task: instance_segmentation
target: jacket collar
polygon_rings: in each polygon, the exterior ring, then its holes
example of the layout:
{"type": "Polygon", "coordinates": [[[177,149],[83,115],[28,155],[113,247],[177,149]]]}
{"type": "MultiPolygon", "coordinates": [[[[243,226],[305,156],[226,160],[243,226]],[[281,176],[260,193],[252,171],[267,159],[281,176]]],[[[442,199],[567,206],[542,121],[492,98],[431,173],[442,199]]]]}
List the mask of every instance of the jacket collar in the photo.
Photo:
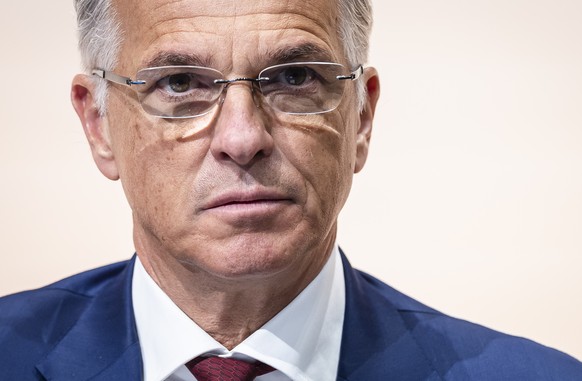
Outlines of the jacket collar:
{"type": "Polygon", "coordinates": [[[371,380],[439,380],[440,378],[434,370],[402,318],[401,313],[387,294],[392,293],[401,297],[398,293],[369,275],[360,272],[353,269],[342,252],[346,285],[346,308],[344,322],[338,379],[342,381],[371,380]]]}
{"type": "Polygon", "coordinates": [[[141,380],[142,364],[140,349],[133,312],[131,297],[131,283],[135,256],[121,272],[99,290],[72,328],[37,366],[38,371],[47,379],[56,381],[75,380],[101,380],[105,381],[124,380],[141,380]]]}

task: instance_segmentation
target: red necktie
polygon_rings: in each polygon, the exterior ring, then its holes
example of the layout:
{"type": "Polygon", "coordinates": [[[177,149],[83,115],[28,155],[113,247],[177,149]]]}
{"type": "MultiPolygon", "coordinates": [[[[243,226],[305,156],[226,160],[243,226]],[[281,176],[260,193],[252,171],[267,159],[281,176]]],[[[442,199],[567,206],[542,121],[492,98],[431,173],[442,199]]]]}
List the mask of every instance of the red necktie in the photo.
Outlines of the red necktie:
{"type": "Polygon", "coordinates": [[[232,358],[210,357],[198,357],[187,363],[186,366],[198,381],[252,381],[257,377],[275,370],[275,369],[261,362],[252,363],[232,358]]]}

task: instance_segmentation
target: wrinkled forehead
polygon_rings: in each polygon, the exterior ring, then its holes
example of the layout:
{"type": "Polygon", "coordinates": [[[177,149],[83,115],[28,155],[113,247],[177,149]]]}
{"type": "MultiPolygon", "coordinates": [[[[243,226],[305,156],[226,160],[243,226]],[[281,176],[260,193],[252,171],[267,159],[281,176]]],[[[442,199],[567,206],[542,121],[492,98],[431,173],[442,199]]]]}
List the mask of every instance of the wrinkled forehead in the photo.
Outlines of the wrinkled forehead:
{"type": "Polygon", "coordinates": [[[345,63],[344,55],[338,36],[336,0],[179,0],[175,1],[161,0],[115,0],[115,6],[123,35],[123,40],[118,67],[122,70],[132,72],[145,67],[172,65],[195,65],[212,67],[225,72],[240,72],[249,75],[248,70],[255,70],[265,66],[291,61],[305,60],[312,61],[331,61],[345,63]]]}

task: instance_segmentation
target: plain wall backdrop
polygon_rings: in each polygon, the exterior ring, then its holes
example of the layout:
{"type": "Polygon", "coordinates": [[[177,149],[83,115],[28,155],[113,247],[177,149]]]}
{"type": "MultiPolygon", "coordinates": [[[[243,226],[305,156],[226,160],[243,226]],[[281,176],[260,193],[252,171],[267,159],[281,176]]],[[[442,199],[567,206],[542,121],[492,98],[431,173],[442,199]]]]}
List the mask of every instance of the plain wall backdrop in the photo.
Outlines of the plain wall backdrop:
{"type": "MultiPolygon", "coordinates": [[[[368,162],[363,172],[355,177],[352,193],[341,217],[339,241],[354,265],[371,273],[400,290],[441,311],[509,333],[527,337],[582,358],[582,276],[582,43],[582,3],[578,0],[400,0],[375,0],[375,20],[370,61],[380,72],[382,89],[368,162]]],[[[133,252],[130,213],[119,182],[107,181],[94,166],[83,132],[69,101],[69,82],[79,70],[73,1],[4,1],[0,7],[1,89],[0,176],[0,294],[38,287],[83,270],[130,257],[133,252]]]]}

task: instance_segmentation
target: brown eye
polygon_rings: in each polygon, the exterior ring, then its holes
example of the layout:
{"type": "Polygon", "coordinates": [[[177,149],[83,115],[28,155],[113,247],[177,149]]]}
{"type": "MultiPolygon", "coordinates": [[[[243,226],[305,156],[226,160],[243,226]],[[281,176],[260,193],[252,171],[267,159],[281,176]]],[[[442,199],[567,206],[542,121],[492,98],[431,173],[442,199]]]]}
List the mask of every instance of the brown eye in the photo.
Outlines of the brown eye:
{"type": "Polygon", "coordinates": [[[170,88],[173,92],[180,93],[186,92],[186,91],[190,90],[192,81],[190,75],[182,73],[183,74],[177,74],[169,76],[168,80],[168,84],[170,88]]]}
{"type": "Polygon", "coordinates": [[[284,78],[286,82],[291,85],[298,86],[303,84],[308,77],[307,68],[298,66],[296,67],[290,67],[286,69],[283,73],[284,78]]]}

